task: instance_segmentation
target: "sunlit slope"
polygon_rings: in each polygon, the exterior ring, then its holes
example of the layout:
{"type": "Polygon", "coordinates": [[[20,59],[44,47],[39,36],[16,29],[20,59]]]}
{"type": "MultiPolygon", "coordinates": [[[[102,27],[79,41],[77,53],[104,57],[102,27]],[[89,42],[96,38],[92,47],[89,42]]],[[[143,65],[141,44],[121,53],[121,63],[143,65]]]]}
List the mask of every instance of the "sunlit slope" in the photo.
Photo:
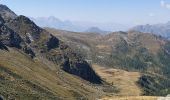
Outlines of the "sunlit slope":
{"type": "Polygon", "coordinates": [[[137,81],[138,81],[140,76],[141,76],[139,72],[130,72],[118,69],[109,68],[103,67],[99,65],[95,64],[93,64],[93,67],[94,69],[98,74],[100,76],[106,81],[116,87],[117,87],[118,91],[116,95],[123,96],[138,96],[142,94],[142,89],[137,85],[137,81]]]}

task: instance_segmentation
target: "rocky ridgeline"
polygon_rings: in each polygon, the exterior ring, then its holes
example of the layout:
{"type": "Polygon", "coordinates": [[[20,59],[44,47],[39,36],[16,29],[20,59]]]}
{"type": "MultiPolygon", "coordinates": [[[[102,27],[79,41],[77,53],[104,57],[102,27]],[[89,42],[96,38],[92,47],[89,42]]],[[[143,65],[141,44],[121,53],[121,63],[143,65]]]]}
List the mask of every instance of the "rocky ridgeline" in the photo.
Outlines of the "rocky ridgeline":
{"type": "Polygon", "coordinates": [[[10,21],[12,19],[16,18],[18,16],[5,5],[0,4],[0,14],[2,18],[6,21],[10,21]]]}

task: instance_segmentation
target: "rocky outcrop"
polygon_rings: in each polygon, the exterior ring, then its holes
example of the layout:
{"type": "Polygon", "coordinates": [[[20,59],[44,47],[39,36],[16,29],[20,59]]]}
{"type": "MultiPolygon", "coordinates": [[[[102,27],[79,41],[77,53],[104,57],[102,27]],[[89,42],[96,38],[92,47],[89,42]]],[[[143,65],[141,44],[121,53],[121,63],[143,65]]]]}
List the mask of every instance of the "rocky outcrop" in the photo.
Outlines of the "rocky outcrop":
{"type": "Polygon", "coordinates": [[[2,96],[0,96],[0,100],[4,100],[2,96]]]}
{"type": "Polygon", "coordinates": [[[1,41],[0,43],[0,49],[4,50],[8,50],[8,49],[1,41]]]}
{"type": "Polygon", "coordinates": [[[5,25],[4,24],[4,20],[0,17],[1,20],[0,21],[1,25],[0,23],[0,42],[5,45],[12,47],[15,47],[20,48],[20,44],[22,40],[20,36],[15,32],[9,28],[5,25]]]}
{"type": "Polygon", "coordinates": [[[23,51],[30,56],[32,57],[30,58],[34,58],[36,56],[33,50],[30,48],[26,46],[24,48],[23,46],[23,51]]]}
{"type": "Polygon", "coordinates": [[[99,76],[95,73],[91,66],[81,57],[82,56],[77,54],[71,49],[70,48],[70,47],[61,43],[60,46],[61,51],[62,49],[62,58],[63,58],[61,66],[63,70],[71,74],[79,76],[84,79],[92,83],[99,84],[103,83],[102,82],[102,81],[99,76]]]}
{"type": "Polygon", "coordinates": [[[4,19],[0,16],[0,25],[4,24],[5,23],[4,19]]]}
{"type": "Polygon", "coordinates": [[[25,41],[26,41],[26,37],[27,37],[29,33],[31,35],[33,40],[36,40],[40,38],[40,34],[42,31],[42,29],[35,24],[28,18],[22,15],[20,16],[19,16],[13,20],[11,22],[7,23],[7,26],[11,28],[13,30],[19,34],[20,34],[20,35],[24,40],[25,41]]]}
{"type": "Polygon", "coordinates": [[[55,37],[52,35],[51,36],[47,42],[47,46],[48,50],[55,49],[53,48],[58,48],[59,46],[59,40],[55,37]]]}
{"type": "Polygon", "coordinates": [[[9,21],[12,19],[16,18],[17,16],[14,12],[10,10],[7,6],[0,4],[0,14],[4,20],[8,22],[9,21]]]}
{"type": "Polygon", "coordinates": [[[69,60],[69,57],[68,60],[67,58],[62,66],[62,69],[67,72],[71,74],[73,74],[81,77],[86,80],[96,84],[101,84],[101,80],[99,76],[97,75],[96,74],[89,64],[85,61],[75,62],[69,60]]]}

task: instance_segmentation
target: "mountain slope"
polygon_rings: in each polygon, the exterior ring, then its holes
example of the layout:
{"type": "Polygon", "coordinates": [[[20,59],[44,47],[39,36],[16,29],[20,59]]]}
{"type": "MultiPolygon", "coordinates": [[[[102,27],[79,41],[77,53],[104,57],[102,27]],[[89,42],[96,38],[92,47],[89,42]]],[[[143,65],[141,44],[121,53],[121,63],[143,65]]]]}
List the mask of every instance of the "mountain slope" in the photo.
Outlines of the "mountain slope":
{"type": "Polygon", "coordinates": [[[63,70],[64,70],[72,74],[74,74],[79,76],[83,78],[92,82],[101,83],[100,80],[100,79],[91,68],[89,64],[81,59],[81,57],[75,53],[66,45],[57,39],[57,38],[50,34],[46,31],[42,29],[37,26],[30,20],[24,16],[20,16],[18,17],[9,23],[8,22],[8,26],[16,32],[20,34],[26,44],[35,54],[35,56],[41,55],[45,55],[48,59],[52,59],[58,64],[62,66],[63,70]]]}
{"type": "Polygon", "coordinates": [[[89,98],[91,93],[97,93],[97,91],[86,83],[75,77],[69,74],[68,74],[61,70],[57,66],[52,63],[45,60],[43,62],[38,59],[33,60],[27,55],[22,53],[16,49],[11,48],[7,48],[10,50],[8,51],[0,50],[0,55],[1,53],[0,59],[1,59],[0,63],[0,67],[1,75],[0,73],[1,79],[1,83],[0,81],[1,89],[0,93],[4,98],[8,99],[11,98],[11,99],[15,98],[16,99],[33,100],[36,98],[37,100],[48,99],[58,100],[59,99],[75,99],[82,98],[87,99],[89,94],[89,98]],[[46,62],[48,62],[48,66],[47,64],[46,62]]]}

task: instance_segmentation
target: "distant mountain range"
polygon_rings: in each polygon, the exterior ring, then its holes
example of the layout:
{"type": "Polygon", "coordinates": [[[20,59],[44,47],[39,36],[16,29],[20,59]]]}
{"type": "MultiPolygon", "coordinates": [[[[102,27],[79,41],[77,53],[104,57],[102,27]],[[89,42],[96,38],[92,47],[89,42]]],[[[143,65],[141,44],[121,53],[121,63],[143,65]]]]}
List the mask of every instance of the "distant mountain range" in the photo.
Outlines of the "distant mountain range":
{"type": "Polygon", "coordinates": [[[84,32],[91,33],[95,33],[104,34],[108,34],[112,32],[101,30],[100,28],[96,27],[92,27],[88,29],[84,32]]]}
{"type": "MultiPolygon", "coordinates": [[[[72,21],[68,21],[70,20],[63,21],[53,16],[49,16],[51,17],[39,17],[35,18],[31,17],[29,18],[34,21],[38,26],[43,27],[47,27],[63,30],[78,32],[86,32],[87,30],[90,31],[92,30],[93,33],[95,27],[95,32],[97,28],[98,31],[98,29],[103,31],[102,33],[104,32],[105,33],[109,31],[120,31],[120,30],[124,31],[128,30],[128,29],[133,26],[119,24],[115,23],[102,23],[88,22],[84,22],[72,21]]],[[[100,31],[99,33],[101,33],[100,31]]]]}
{"type": "Polygon", "coordinates": [[[148,25],[139,25],[132,28],[131,30],[139,31],[142,32],[155,34],[163,37],[166,38],[170,39],[170,22],[168,22],[164,24],[158,24],[152,25],[146,24],[148,25]]]}
{"type": "Polygon", "coordinates": [[[38,25],[42,27],[49,27],[59,29],[71,31],[83,31],[83,28],[80,27],[72,24],[72,22],[68,21],[63,21],[55,17],[51,16],[49,17],[44,17],[30,18],[31,19],[38,25]]]}

